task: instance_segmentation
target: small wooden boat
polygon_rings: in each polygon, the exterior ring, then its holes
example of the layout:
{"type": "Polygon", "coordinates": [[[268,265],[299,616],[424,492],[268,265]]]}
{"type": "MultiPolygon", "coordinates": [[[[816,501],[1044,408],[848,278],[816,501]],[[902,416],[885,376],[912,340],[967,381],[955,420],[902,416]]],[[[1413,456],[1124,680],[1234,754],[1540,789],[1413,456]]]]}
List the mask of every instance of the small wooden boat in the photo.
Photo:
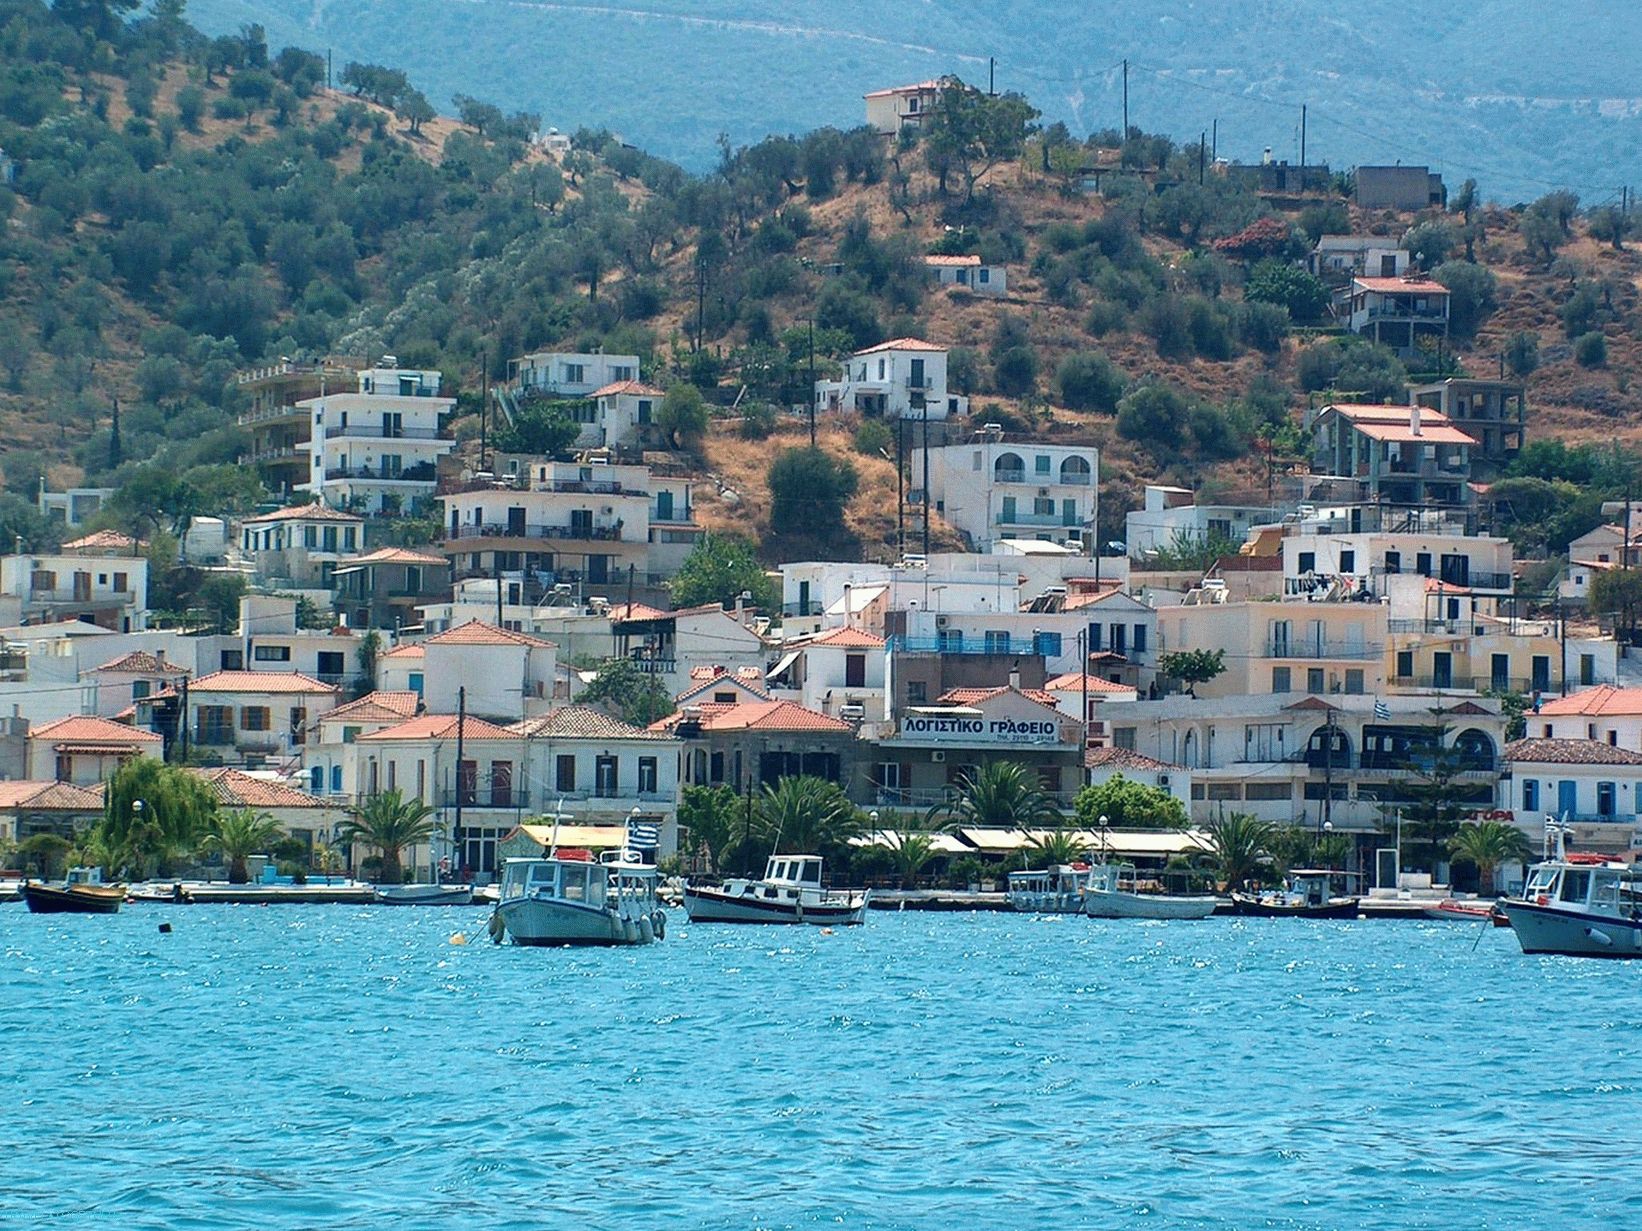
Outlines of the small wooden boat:
{"type": "Polygon", "coordinates": [[[125,899],[125,887],[121,885],[104,885],[101,880],[101,868],[76,867],[70,870],[63,885],[49,885],[37,882],[25,882],[21,890],[29,910],[34,913],[114,914],[118,912],[125,899]]]}
{"type": "Polygon", "coordinates": [[[471,905],[474,900],[473,886],[468,884],[453,884],[425,883],[390,886],[379,886],[375,891],[374,898],[377,903],[387,905],[471,905]]]}
{"type": "Polygon", "coordinates": [[[1282,888],[1258,894],[1231,893],[1234,914],[1251,917],[1321,919],[1355,919],[1359,912],[1360,898],[1353,896],[1335,896],[1331,889],[1335,879],[1346,874],[1332,870],[1318,869],[1297,869],[1290,872],[1282,888]]]}
{"type": "Polygon", "coordinates": [[[1215,897],[1204,895],[1173,895],[1140,891],[1135,867],[1130,864],[1098,865],[1090,870],[1084,892],[1084,912],[1092,918],[1130,918],[1156,920],[1208,918],[1219,903],[1215,897]]]}
{"type": "Polygon", "coordinates": [[[855,925],[863,922],[870,898],[870,891],[823,889],[823,859],[816,855],[771,854],[763,879],[733,878],[716,887],[686,883],[683,887],[683,902],[691,922],[775,924],[855,925]]]}
{"type": "Polygon", "coordinates": [[[1468,901],[1445,899],[1435,904],[1425,907],[1423,912],[1426,917],[1431,919],[1467,922],[1478,922],[1497,917],[1497,908],[1494,902],[1468,901]]]}
{"type": "Polygon", "coordinates": [[[523,946],[594,945],[643,945],[664,939],[667,920],[656,899],[657,872],[654,866],[631,863],[595,863],[585,858],[568,858],[569,851],[541,859],[511,858],[504,863],[499,900],[488,925],[491,939],[498,944],[506,937],[523,946]]]}

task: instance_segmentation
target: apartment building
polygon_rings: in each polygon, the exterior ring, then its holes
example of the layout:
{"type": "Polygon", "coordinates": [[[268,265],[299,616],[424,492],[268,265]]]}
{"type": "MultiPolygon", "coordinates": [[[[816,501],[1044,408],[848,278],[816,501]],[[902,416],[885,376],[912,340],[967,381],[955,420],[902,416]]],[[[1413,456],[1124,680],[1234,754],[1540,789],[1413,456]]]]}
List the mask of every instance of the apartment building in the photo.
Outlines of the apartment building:
{"type": "Polygon", "coordinates": [[[967,539],[977,552],[989,552],[1000,539],[1042,539],[1084,547],[1098,514],[1098,451],[1091,446],[1059,446],[1007,441],[1000,432],[987,432],[968,442],[928,450],[929,496],[936,512],[967,539]]]}
{"type": "Polygon", "coordinates": [[[817,412],[851,412],[894,420],[919,420],[942,421],[968,413],[968,397],[948,391],[948,348],[911,337],[891,340],[858,351],[842,362],[839,379],[817,381],[813,390],[817,412]]]}
{"type": "Polygon", "coordinates": [[[400,368],[394,356],[384,356],[376,367],[359,371],[353,390],[328,393],[297,403],[310,414],[309,475],[295,490],[312,493],[330,507],[371,514],[395,514],[408,510],[417,500],[435,493],[437,460],[451,451],[455,443],[441,434],[441,420],[455,404],[455,398],[439,396],[441,375],[438,371],[400,368]]]}

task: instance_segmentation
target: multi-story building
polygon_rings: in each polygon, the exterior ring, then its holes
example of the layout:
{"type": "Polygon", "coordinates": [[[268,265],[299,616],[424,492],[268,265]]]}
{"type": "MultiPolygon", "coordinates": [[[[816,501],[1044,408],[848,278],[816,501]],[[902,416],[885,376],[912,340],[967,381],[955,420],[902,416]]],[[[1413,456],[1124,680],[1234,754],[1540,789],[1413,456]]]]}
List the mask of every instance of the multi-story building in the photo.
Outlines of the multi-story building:
{"type": "Polygon", "coordinates": [[[948,392],[948,348],[915,338],[899,338],[865,348],[843,361],[839,379],[815,382],[814,392],[817,411],[851,411],[880,418],[940,421],[961,416],[968,411],[968,397],[948,392]]]}
{"type": "Polygon", "coordinates": [[[618,587],[631,580],[642,586],[670,575],[693,547],[702,530],[694,521],[689,479],[655,477],[647,466],[594,462],[557,462],[523,459],[523,464],[505,478],[480,478],[448,483],[441,497],[447,529],[444,551],[451,557],[456,581],[479,576],[520,582],[519,603],[537,603],[559,583],[618,587]]]}
{"type": "Polygon", "coordinates": [[[1427,345],[1437,345],[1447,340],[1449,319],[1450,293],[1447,287],[1425,276],[1401,277],[1356,277],[1352,279],[1349,298],[1342,307],[1343,321],[1352,333],[1367,337],[1393,350],[1402,358],[1414,358],[1427,345]]]}
{"type": "Polygon", "coordinates": [[[373,513],[394,513],[408,508],[415,500],[435,493],[437,460],[454,448],[454,442],[441,435],[440,419],[454,406],[455,399],[439,396],[440,372],[400,368],[394,356],[384,356],[378,367],[359,371],[353,391],[327,393],[298,403],[310,413],[309,476],[296,490],[312,492],[331,507],[373,513]]]}
{"type": "Polygon", "coordinates": [[[1507,771],[1499,785],[1498,808],[1537,839],[1542,831],[1543,817],[1551,814],[1574,826],[1573,844],[1583,851],[1601,851],[1631,859],[1642,840],[1642,752],[1595,739],[1529,737],[1505,745],[1507,771]]]}
{"type": "Polygon", "coordinates": [[[361,554],[364,543],[364,518],[319,502],[296,505],[246,519],[240,527],[240,550],[264,586],[303,589],[331,589],[334,573],[344,560],[361,554]]]}
{"type": "Polygon", "coordinates": [[[812,711],[790,700],[692,704],[653,725],[651,730],[674,735],[683,742],[683,785],[727,785],[749,794],[761,785],[774,785],[781,777],[805,775],[823,778],[850,791],[855,784],[858,766],[869,745],[858,739],[854,723],[812,711]]]}
{"type": "Polygon", "coordinates": [[[1213,680],[1195,685],[1192,691],[1204,699],[1249,695],[1378,695],[1385,684],[1386,608],[1378,603],[1288,601],[1207,603],[1165,607],[1156,612],[1161,651],[1222,650],[1224,672],[1213,680]]]}
{"type": "Polygon", "coordinates": [[[1477,442],[1470,452],[1473,471],[1478,478],[1496,478],[1521,449],[1525,436],[1526,408],[1526,385],[1520,382],[1466,378],[1449,378],[1432,384],[1409,386],[1410,402],[1444,416],[1450,424],[1471,436],[1477,442]]]}
{"type": "Polygon", "coordinates": [[[1355,277],[1371,276],[1386,278],[1400,278],[1408,272],[1411,254],[1389,236],[1357,235],[1324,235],[1319,237],[1308,259],[1309,272],[1333,285],[1335,280],[1347,281],[1355,277]]]}
{"type": "Polygon", "coordinates": [[[194,750],[218,754],[227,762],[252,766],[298,758],[307,740],[310,725],[337,704],[341,692],[337,686],[294,672],[223,670],[193,680],[185,686],[186,711],[183,717],[194,750]]]}
{"type": "Polygon", "coordinates": [[[866,125],[882,135],[894,135],[905,129],[917,130],[925,124],[946,85],[938,79],[868,92],[864,96],[866,125]]]}
{"type": "Polygon", "coordinates": [[[1471,453],[1478,442],[1442,415],[1419,406],[1356,405],[1340,403],[1324,406],[1311,420],[1314,472],[1351,481],[1356,502],[1428,510],[1465,507],[1475,503],[1469,484],[1471,476],[1471,453]]]}
{"type": "Polygon", "coordinates": [[[1220,539],[1240,544],[1246,540],[1252,527],[1275,520],[1276,510],[1270,505],[1199,504],[1191,489],[1162,485],[1149,484],[1144,487],[1143,508],[1126,513],[1126,548],[1131,559],[1142,561],[1152,554],[1183,544],[1220,539]]]}
{"type": "Polygon", "coordinates": [[[389,629],[414,625],[419,621],[418,608],[451,596],[450,561],[447,557],[401,547],[386,547],[342,561],[330,574],[335,585],[335,607],[345,615],[351,627],[389,629]]]}
{"type": "Polygon", "coordinates": [[[440,713],[465,712],[504,722],[540,714],[554,705],[557,674],[557,647],[550,641],[476,620],[435,635],[422,642],[424,682],[421,692],[430,711],[440,713]]]}
{"type": "Polygon", "coordinates": [[[86,715],[68,717],[29,728],[27,739],[27,778],[36,781],[54,781],[85,785],[107,781],[127,760],[137,757],[158,757],[162,755],[163,741],[160,735],[99,717],[86,715]]]}
{"type": "Polygon", "coordinates": [[[247,445],[240,462],[255,466],[266,484],[273,490],[286,495],[309,480],[311,472],[310,447],[312,419],[310,411],[298,403],[353,386],[365,361],[357,358],[329,357],[313,361],[282,360],[278,363],[241,372],[234,378],[237,391],[249,400],[249,407],[237,417],[237,424],[246,431],[247,445]]]}
{"type": "Polygon", "coordinates": [[[536,393],[563,398],[593,398],[606,387],[638,381],[640,374],[639,356],[599,353],[536,352],[513,359],[509,364],[509,379],[520,394],[536,393]]]}
{"type": "Polygon", "coordinates": [[[101,511],[114,494],[114,488],[71,488],[61,492],[48,491],[42,475],[37,498],[37,506],[40,513],[47,521],[74,530],[101,511]]]}
{"type": "Polygon", "coordinates": [[[137,553],[135,540],[112,531],[103,531],[66,543],[57,553],[0,556],[0,593],[19,599],[22,619],[33,624],[78,619],[117,632],[137,632],[146,628],[148,560],[137,553]]]}
{"type": "Polygon", "coordinates": [[[968,442],[929,449],[929,494],[936,511],[983,553],[1003,539],[1044,539],[1084,546],[1098,516],[1098,451],[1092,447],[1007,442],[999,431],[987,431],[968,442]]]}

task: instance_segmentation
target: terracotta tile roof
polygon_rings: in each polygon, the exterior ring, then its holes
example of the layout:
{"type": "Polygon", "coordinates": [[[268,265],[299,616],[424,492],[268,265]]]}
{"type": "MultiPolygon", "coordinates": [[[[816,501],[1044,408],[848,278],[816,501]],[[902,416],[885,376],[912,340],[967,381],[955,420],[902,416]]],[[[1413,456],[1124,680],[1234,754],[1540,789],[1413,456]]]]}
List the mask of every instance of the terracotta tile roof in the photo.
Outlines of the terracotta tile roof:
{"type": "Polygon", "coordinates": [[[425,658],[425,649],[421,643],[413,643],[399,646],[382,654],[380,658],[425,658]]]}
{"type": "Polygon", "coordinates": [[[1306,698],[1283,707],[1287,710],[1322,711],[1338,710],[1339,708],[1315,696],[1307,696],[1306,698]]]}
{"type": "Polygon", "coordinates": [[[1087,748],[1084,763],[1087,768],[1110,768],[1149,772],[1178,770],[1182,767],[1131,750],[1112,747],[1087,748]]]}
{"type": "Polygon", "coordinates": [[[189,693],[315,693],[338,694],[338,686],[328,684],[300,673],[222,670],[200,677],[189,684],[189,693]]]}
{"type": "Polygon", "coordinates": [[[1642,766],[1642,753],[1609,745],[1603,741],[1584,739],[1537,738],[1517,740],[1506,744],[1504,754],[1506,760],[1515,763],[1531,763],[1581,765],[1615,765],[1642,766]]]}
{"type": "Polygon", "coordinates": [[[627,380],[608,384],[594,391],[591,396],[595,398],[620,395],[629,395],[645,397],[665,397],[665,391],[637,380],[627,380]]]}
{"type": "MultiPolygon", "coordinates": [[[[1044,688],[1046,692],[1068,691],[1082,693],[1084,676],[1076,671],[1054,677],[1046,682],[1044,688]]],[[[1113,682],[1090,674],[1087,678],[1089,693],[1128,693],[1137,691],[1134,687],[1113,682]]]]}
{"type": "Polygon", "coordinates": [[[974,267],[981,265],[981,258],[977,255],[925,255],[924,260],[924,265],[934,267],[974,267]]]}
{"type": "Polygon", "coordinates": [[[113,672],[148,675],[186,675],[186,669],[166,661],[163,655],[137,649],[90,670],[97,672],[113,672]]]}
{"type": "Polygon", "coordinates": [[[229,767],[195,768],[190,771],[205,781],[219,801],[234,807],[257,809],[272,808],[326,808],[325,801],[302,790],[229,767]]]}
{"type": "Polygon", "coordinates": [[[64,551],[94,549],[107,549],[133,551],[140,545],[137,539],[117,531],[104,529],[61,544],[64,551]]]}
{"type": "Polygon", "coordinates": [[[1610,715],[1625,716],[1642,715],[1642,688],[1624,688],[1606,684],[1543,702],[1535,714],[1549,716],[1567,716],[1571,715],[1598,716],[1610,715]]]}
{"type": "Polygon", "coordinates": [[[613,621],[636,620],[652,620],[668,618],[672,614],[642,603],[619,604],[611,608],[608,614],[609,619],[613,621]]]}
{"type": "Polygon", "coordinates": [[[850,648],[884,648],[885,639],[864,630],[841,627],[824,632],[808,640],[805,645],[823,645],[850,648]]]}
{"type": "Polygon", "coordinates": [[[95,744],[102,743],[125,745],[163,742],[160,735],[95,716],[79,715],[56,720],[30,729],[29,736],[30,740],[45,740],[95,744]]]}
{"type": "Polygon", "coordinates": [[[364,555],[346,559],[345,564],[354,565],[377,564],[448,565],[450,560],[444,556],[432,555],[399,547],[384,547],[364,555]]]}
{"type": "Polygon", "coordinates": [[[23,780],[0,782],[0,810],[23,808],[83,811],[101,811],[103,805],[101,792],[67,783],[23,780]]]}
{"type": "MultiPolygon", "coordinates": [[[[429,714],[374,732],[360,736],[358,741],[427,740],[456,739],[459,720],[457,715],[437,715],[429,714]]],[[[520,739],[520,735],[516,732],[479,718],[469,716],[461,720],[463,742],[479,741],[508,741],[520,739]]]]}
{"type": "MultiPolygon", "coordinates": [[[[1413,406],[1402,404],[1383,404],[1331,403],[1323,408],[1354,422],[1406,423],[1410,421],[1413,406]]],[[[1440,411],[1421,407],[1421,423],[1442,426],[1451,426],[1451,420],[1440,411]]]]}
{"type": "Polygon", "coordinates": [[[421,702],[420,697],[413,691],[374,691],[354,701],[328,711],[320,720],[327,722],[342,719],[349,719],[357,721],[383,721],[398,722],[415,716],[421,702]]]}
{"type": "MultiPolygon", "coordinates": [[[[794,702],[782,700],[747,702],[731,705],[707,704],[690,707],[701,711],[701,727],[704,732],[724,732],[742,730],[775,731],[804,731],[853,733],[854,727],[845,721],[808,709],[794,702]]],[[[673,731],[685,717],[682,710],[650,726],[652,731],[673,731]]]]}
{"type": "Polygon", "coordinates": [[[1358,422],[1354,425],[1362,435],[1374,440],[1386,442],[1477,445],[1478,441],[1458,428],[1444,425],[1429,425],[1422,419],[1421,431],[1415,432],[1407,420],[1398,424],[1371,422],[1358,422]]]}
{"type": "Polygon", "coordinates": [[[556,648],[553,643],[530,635],[500,627],[495,624],[476,619],[426,639],[426,645],[517,645],[535,648],[556,648]]]}
{"type": "Polygon", "coordinates": [[[1352,280],[1354,288],[1359,287],[1370,292],[1394,294],[1422,294],[1447,296],[1450,292],[1446,286],[1431,279],[1416,277],[1357,277],[1352,280]]]}
{"type": "Polygon", "coordinates": [[[556,710],[546,715],[530,718],[510,725],[508,729],[526,737],[541,739],[646,740],[671,740],[671,735],[651,729],[635,726],[592,707],[573,705],[556,710]]]}
{"type": "Polygon", "coordinates": [[[877,344],[854,352],[858,356],[891,351],[946,352],[947,347],[931,343],[921,339],[909,337],[902,337],[877,344]]]}
{"type": "Polygon", "coordinates": [[[769,690],[762,676],[750,673],[753,669],[743,668],[732,674],[717,668],[717,674],[697,676],[692,672],[694,682],[675,696],[675,702],[681,706],[687,704],[719,687],[727,685],[742,690],[754,699],[762,700],[769,699],[769,690]]]}
{"type": "MultiPolygon", "coordinates": [[[[965,687],[949,689],[938,697],[936,703],[966,706],[975,706],[1011,691],[1010,685],[985,688],[969,688],[965,687]]],[[[1056,698],[1046,690],[1032,689],[1013,689],[1027,698],[1050,708],[1058,709],[1056,698]]]]}
{"type": "Polygon", "coordinates": [[[319,502],[309,504],[290,506],[276,511],[245,519],[247,524],[294,520],[315,520],[354,523],[364,523],[362,517],[331,508],[319,502]]]}
{"type": "Polygon", "coordinates": [[[886,97],[903,94],[918,94],[942,89],[942,83],[938,80],[931,80],[913,84],[882,89],[863,94],[863,99],[886,97]]]}

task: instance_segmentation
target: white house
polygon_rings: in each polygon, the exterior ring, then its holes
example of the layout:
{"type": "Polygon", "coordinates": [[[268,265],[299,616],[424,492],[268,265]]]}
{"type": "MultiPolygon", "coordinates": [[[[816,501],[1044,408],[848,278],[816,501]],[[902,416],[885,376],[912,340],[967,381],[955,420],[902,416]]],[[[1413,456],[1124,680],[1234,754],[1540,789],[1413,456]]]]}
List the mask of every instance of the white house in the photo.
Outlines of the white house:
{"type": "Polygon", "coordinates": [[[904,128],[918,129],[923,125],[938,101],[944,84],[938,79],[868,92],[864,96],[866,125],[882,135],[894,135],[904,128]]]}
{"type": "Polygon", "coordinates": [[[351,784],[347,777],[350,761],[349,748],[362,736],[399,725],[416,716],[421,706],[421,699],[417,692],[408,691],[376,691],[354,701],[341,705],[321,715],[302,751],[302,769],[308,792],[316,797],[337,796],[351,798],[351,784]]]}
{"type": "Polygon", "coordinates": [[[1628,854],[1642,842],[1637,826],[1642,809],[1642,752],[1596,740],[1577,738],[1525,738],[1505,745],[1507,771],[1499,786],[1498,808],[1537,840],[1543,830],[1544,816],[1553,814],[1574,824],[1573,846],[1585,849],[1597,847],[1628,854]]]}
{"type": "Polygon", "coordinates": [[[435,490],[437,460],[454,448],[454,442],[441,436],[440,419],[454,407],[455,398],[439,397],[441,374],[435,370],[400,369],[394,356],[384,356],[378,367],[359,371],[354,391],[329,393],[297,403],[311,415],[309,479],[296,490],[312,492],[330,506],[375,514],[400,512],[435,490]]]}
{"type": "Polygon", "coordinates": [[[428,638],[422,644],[425,659],[422,695],[431,713],[457,713],[465,702],[466,713],[508,722],[543,712],[553,704],[557,648],[552,642],[476,620],[428,638]]]}
{"type": "Polygon", "coordinates": [[[1144,489],[1143,507],[1125,514],[1125,534],[1127,551],[1131,559],[1145,560],[1149,554],[1173,547],[1178,543],[1225,539],[1239,545],[1246,541],[1251,529],[1274,519],[1276,511],[1270,506],[1199,504],[1191,489],[1149,483],[1144,489]]]}
{"type": "Polygon", "coordinates": [[[163,757],[163,740],[160,735],[95,716],[74,716],[30,727],[27,738],[27,777],[35,781],[55,781],[86,785],[105,781],[127,760],[138,756],[163,757]]]}
{"type": "Polygon", "coordinates": [[[1373,276],[1352,278],[1349,298],[1345,305],[1345,321],[1351,332],[1367,337],[1392,349],[1402,358],[1412,358],[1420,351],[1420,339],[1447,339],[1451,293],[1444,285],[1424,276],[1392,277],[1373,276]]]}
{"type": "Polygon", "coordinates": [[[640,363],[638,355],[558,352],[535,352],[510,360],[510,377],[520,392],[533,392],[564,398],[598,397],[598,391],[614,385],[639,381],[640,363]]]}
{"type": "Polygon", "coordinates": [[[930,276],[938,285],[963,287],[977,294],[1001,296],[1007,294],[1007,271],[1003,264],[983,264],[980,255],[929,255],[924,258],[924,265],[930,276]]]}
{"type": "Polygon", "coordinates": [[[293,588],[331,589],[331,575],[342,560],[359,554],[364,540],[364,518],[318,502],[292,506],[246,519],[240,524],[240,550],[255,570],[257,578],[267,585],[287,584],[293,588]]]}
{"type": "Polygon", "coordinates": [[[98,513],[114,494],[115,488],[70,488],[60,492],[47,491],[43,476],[37,496],[37,506],[41,515],[49,521],[73,530],[98,513]]]}
{"type": "MultiPolygon", "coordinates": [[[[988,432],[971,441],[929,450],[929,493],[936,511],[981,552],[989,551],[999,540],[1039,538],[1082,546],[1095,523],[1098,511],[1098,451],[1092,446],[1067,446],[1005,441],[1000,433],[988,432]]],[[[914,474],[922,463],[915,458],[914,474]]]]}
{"type": "Polygon", "coordinates": [[[402,644],[380,654],[376,661],[375,689],[379,692],[410,692],[421,698],[425,690],[425,649],[421,642],[402,644]]]}
{"type": "Polygon", "coordinates": [[[1190,816],[1192,772],[1187,768],[1130,750],[1106,746],[1089,747],[1085,754],[1085,784],[1091,786],[1099,785],[1116,777],[1166,792],[1178,800],[1190,816]]]}
{"type": "Polygon", "coordinates": [[[1634,566],[1638,561],[1638,546],[1642,541],[1642,521],[1632,530],[1629,551],[1624,549],[1625,529],[1621,524],[1603,524],[1570,541],[1568,551],[1569,566],[1564,578],[1559,582],[1558,593],[1561,600],[1582,603],[1586,602],[1594,575],[1628,564],[1634,566]]]}
{"type": "Polygon", "coordinates": [[[192,680],[186,687],[187,709],[183,716],[194,748],[215,753],[230,761],[254,766],[272,760],[298,757],[308,737],[310,724],[338,704],[338,687],[294,672],[243,671],[223,670],[192,680]]]}
{"type": "Polygon", "coordinates": [[[665,390],[634,380],[623,380],[604,385],[592,393],[595,421],[581,424],[577,445],[583,447],[632,446],[639,443],[646,429],[652,425],[655,413],[665,396],[665,390]]]}
{"type": "Polygon", "coordinates": [[[116,632],[136,632],[146,627],[148,560],[137,553],[136,541],[112,531],[104,531],[67,543],[55,554],[17,554],[0,557],[0,594],[19,599],[22,617],[29,623],[82,620],[116,632]]]}
{"type": "Polygon", "coordinates": [[[567,706],[511,726],[524,740],[527,781],[541,789],[541,812],[551,812],[561,801],[579,824],[619,824],[637,814],[661,827],[661,854],[670,854],[677,848],[676,821],[682,744],[667,732],[636,727],[589,706],[567,706]]]}
{"type": "Polygon", "coordinates": [[[1399,278],[1407,273],[1411,254],[1390,237],[1366,235],[1325,235],[1319,237],[1308,259],[1309,271],[1320,278],[1325,276],[1399,278]]]}
{"type": "Polygon", "coordinates": [[[737,615],[716,603],[666,612],[637,607],[630,612],[619,609],[612,611],[612,627],[620,656],[629,658],[640,671],[659,676],[670,695],[676,695],[691,683],[693,670],[702,665],[716,666],[732,672],[748,667],[764,673],[771,653],[761,636],[737,615]]]}
{"type": "Polygon", "coordinates": [[[852,720],[881,716],[884,710],[886,653],[885,638],[858,628],[842,627],[787,642],[782,657],[770,674],[771,696],[795,701],[809,710],[852,720]]]}
{"type": "Polygon", "coordinates": [[[940,421],[968,413],[968,397],[947,391],[948,349],[917,338],[900,338],[862,349],[843,361],[839,380],[816,381],[814,392],[817,411],[852,411],[883,418],[940,421]]]}
{"type": "Polygon", "coordinates": [[[97,716],[113,719],[132,707],[139,700],[163,689],[173,687],[187,672],[186,668],[167,661],[164,654],[139,650],[125,653],[81,674],[94,685],[94,712],[97,716]]]}

